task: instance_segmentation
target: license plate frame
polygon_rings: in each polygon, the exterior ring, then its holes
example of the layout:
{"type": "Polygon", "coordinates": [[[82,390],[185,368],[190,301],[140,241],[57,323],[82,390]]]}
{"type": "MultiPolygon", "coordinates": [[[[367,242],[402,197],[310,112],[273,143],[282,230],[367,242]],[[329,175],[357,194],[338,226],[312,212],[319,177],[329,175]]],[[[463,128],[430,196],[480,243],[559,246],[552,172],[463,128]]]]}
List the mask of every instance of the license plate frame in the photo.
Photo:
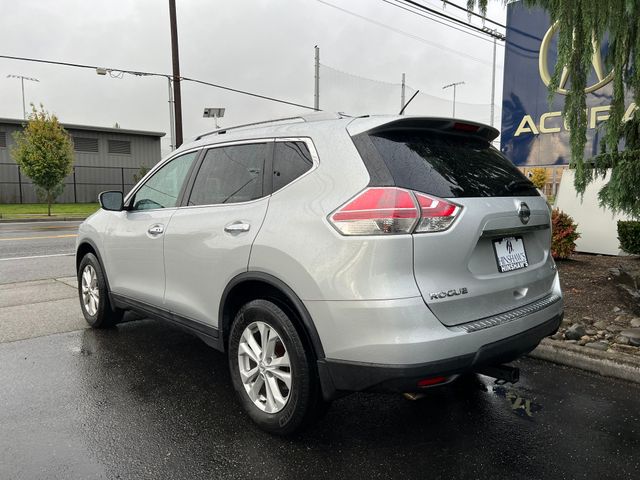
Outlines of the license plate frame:
{"type": "Polygon", "coordinates": [[[523,269],[529,266],[524,240],[522,236],[509,236],[507,237],[497,238],[492,240],[493,249],[496,262],[499,273],[507,273],[523,269]]]}

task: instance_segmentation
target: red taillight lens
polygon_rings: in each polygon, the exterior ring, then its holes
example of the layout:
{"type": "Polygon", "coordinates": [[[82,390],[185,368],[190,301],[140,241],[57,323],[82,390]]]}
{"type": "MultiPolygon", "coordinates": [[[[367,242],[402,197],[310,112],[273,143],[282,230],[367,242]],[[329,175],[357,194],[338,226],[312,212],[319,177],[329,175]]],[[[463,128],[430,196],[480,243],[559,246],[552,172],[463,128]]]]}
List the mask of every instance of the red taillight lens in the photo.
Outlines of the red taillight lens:
{"type": "Polygon", "coordinates": [[[331,215],[330,221],[340,232],[346,235],[370,235],[404,233],[411,233],[419,217],[418,209],[413,197],[409,191],[393,187],[374,187],[365,190],[331,215]]]}
{"type": "Polygon", "coordinates": [[[344,235],[368,235],[399,234],[416,233],[441,231],[447,229],[453,222],[460,211],[461,207],[441,199],[395,187],[372,187],[365,190],[334,212],[329,218],[330,222],[344,235]]]}
{"type": "Polygon", "coordinates": [[[460,207],[445,200],[433,197],[420,193],[414,193],[420,206],[421,214],[420,220],[416,228],[416,233],[429,232],[434,232],[446,230],[453,222],[460,211],[460,207]]]}

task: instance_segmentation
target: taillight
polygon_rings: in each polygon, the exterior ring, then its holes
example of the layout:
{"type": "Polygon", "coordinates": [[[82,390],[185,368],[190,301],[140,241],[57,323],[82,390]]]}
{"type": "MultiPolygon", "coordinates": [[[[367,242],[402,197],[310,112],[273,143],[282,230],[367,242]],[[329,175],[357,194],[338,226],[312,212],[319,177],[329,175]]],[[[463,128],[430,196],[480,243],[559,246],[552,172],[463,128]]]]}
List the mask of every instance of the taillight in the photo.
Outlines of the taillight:
{"type": "Polygon", "coordinates": [[[393,187],[373,187],[365,190],[353,199],[340,208],[329,217],[331,222],[343,235],[371,235],[405,233],[411,233],[418,220],[419,212],[413,197],[409,191],[393,187]]]}
{"type": "Polygon", "coordinates": [[[372,235],[416,233],[441,231],[447,229],[453,222],[462,208],[444,200],[419,193],[395,187],[372,187],[366,189],[330,215],[329,219],[338,231],[345,235],[372,235]]]}
{"type": "Polygon", "coordinates": [[[420,193],[414,193],[420,206],[421,214],[420,220],[415,230],[416,233],[429,232],[436,232],[445,230],[450,227],[460,211],[460,207],[445,200],[420,193]]]}

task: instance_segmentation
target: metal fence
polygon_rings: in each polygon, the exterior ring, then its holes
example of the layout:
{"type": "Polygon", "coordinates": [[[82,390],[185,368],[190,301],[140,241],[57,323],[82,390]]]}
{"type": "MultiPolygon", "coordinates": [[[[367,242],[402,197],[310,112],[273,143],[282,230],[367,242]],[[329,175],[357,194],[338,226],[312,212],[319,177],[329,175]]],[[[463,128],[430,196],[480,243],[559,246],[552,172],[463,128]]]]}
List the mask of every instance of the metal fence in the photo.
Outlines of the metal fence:
{"type": "MultiPolygon", "coordinates": [[[[126,194],[136,183],[134,177],[140,171],[140,167],[75,166],[73,172],[64,179],[64,191],[56,200],[61,203],[82,203],[97,202],[98,193],[107,190],[121,190],[126,194]]],[[[20,167],[14,163],[0,163],[0,203],[39,203],[35,187],[29,178],[22,173],[20,167]]]]}

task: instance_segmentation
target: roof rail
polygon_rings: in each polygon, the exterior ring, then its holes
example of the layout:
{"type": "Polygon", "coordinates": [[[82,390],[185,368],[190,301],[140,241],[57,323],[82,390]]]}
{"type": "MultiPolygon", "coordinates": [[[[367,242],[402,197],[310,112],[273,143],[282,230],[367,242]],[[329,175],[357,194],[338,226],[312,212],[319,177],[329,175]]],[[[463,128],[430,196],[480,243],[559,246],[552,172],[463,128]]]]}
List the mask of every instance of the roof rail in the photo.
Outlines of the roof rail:
{"type": "Polygon", "coordinates": [[[227,131],[232,130],[280,122],[296,120],[303,122],[315,121],[331,119],[340,119],[348,116],[347,114],[341,113],[316,112],[308,115],[300,115],[256,122],[221,128],[201,134],[195,138],[196,141],[210,135],[226,133],[227,131]]]}
{"type": "Polygon", "coordinates": [[[202,134],[196,137],[195,140],[199,140],[207,136],[213,135],[215,134],[224,133],[229,130],[233,130],[238,129],[260,125],[273,123],[293,120],[297,120],[306,121],[302,116],[295,116],[293,117],[287,117],[276,119],[256,122],[244,124],[228,127],[221,128],[208,132],[202,134]]]}

